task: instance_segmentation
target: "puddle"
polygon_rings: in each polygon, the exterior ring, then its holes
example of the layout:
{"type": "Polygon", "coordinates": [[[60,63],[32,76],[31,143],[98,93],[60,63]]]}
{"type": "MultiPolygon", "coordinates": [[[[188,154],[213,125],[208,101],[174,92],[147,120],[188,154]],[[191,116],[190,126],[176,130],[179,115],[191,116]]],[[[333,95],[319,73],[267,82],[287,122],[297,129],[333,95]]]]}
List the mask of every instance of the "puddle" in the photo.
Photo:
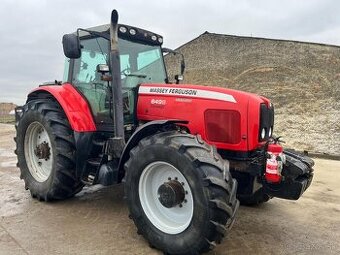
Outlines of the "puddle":
{"type": "Polygon", "coordinates": [[[16,195],[11,193],[11,191],[9,191],[5,196],[0,199],[0,217],[7,217],[16,215],[20,214],[26,210],[27,208],[30,197],[28,193],[23,195],[22,193],[16,195]]]}

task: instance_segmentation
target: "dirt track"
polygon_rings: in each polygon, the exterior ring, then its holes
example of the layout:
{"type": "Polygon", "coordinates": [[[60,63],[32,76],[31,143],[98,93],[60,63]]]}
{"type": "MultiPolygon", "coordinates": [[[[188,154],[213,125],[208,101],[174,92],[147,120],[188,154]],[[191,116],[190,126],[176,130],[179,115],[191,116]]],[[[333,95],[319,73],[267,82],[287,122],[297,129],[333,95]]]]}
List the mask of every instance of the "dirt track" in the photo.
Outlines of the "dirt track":
{"type": "MultiPolygon", "coordinates": [[[[136,233],[136,229],[133,223],[128,217],[128,212],[123,197],[123,189],[122,185],[107,188],[95,187],[86,188],[74,198],[66,201],[50,203],[41,203],[31,198],[29,192],[24,189],[23,181],[19,179],[19,171],[16,167],[16,158],[13,152],[14,148],[14,126],[0,124],[0,254],[161,254],[160,252],[150,248],[145,240],[136,233]]],[[[255,208],[241,207],[231,234],[210,254],[340,254],[340,161],[331,161],[316,159],[315,178],[309,190],[297,201],[289,201],[274,199],[268,203],[255,208]]]]}

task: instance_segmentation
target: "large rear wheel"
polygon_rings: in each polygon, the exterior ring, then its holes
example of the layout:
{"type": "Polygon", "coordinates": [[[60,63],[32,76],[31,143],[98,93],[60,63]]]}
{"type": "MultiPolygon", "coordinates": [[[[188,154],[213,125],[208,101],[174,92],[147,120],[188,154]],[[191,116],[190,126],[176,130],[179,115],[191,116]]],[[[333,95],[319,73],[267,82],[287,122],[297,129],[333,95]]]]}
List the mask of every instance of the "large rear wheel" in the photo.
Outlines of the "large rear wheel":
{"type": "Polygon", "coordinates": [[[76,177],[75,166],[75,157],[76,153],[73,132],[63,111],[59,105],[55,102],[50,100],[35,100],[28,103],[24,106],[20,120],[16,124],[16,128],[17,134],[15,139],[16,143],[16,152],[18,160],[18,166],[21,172],[20,178],[25,181],[25,188],[30,190],[32,197],[45,201],[59,199],[63,199],[71,197],[82,189],[83,185],[76,177]]]}
{"type": "Polygon", "coordinates": [[[139,233],[147,239],[151,245],[169,254],[196,254],[210,250],[227,234],[232,225],[238,205],[236,197],[237,183],[230,175],[227,162],[221,158],[213,147],[205,143],[200,137],[174,131],[161,133],[142,139],[137,147],[131,150],[129,159],[125,166],[126,172],[126,179],[125,190],[130,214],[136,225],[139,233]]]}

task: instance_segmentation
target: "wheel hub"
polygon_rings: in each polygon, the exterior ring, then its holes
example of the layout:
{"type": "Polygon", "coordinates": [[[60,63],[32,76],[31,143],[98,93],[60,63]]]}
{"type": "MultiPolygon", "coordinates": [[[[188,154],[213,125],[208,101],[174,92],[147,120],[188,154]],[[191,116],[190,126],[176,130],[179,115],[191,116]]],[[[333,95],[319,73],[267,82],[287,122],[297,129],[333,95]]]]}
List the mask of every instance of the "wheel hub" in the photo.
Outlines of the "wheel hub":
{"type": "Polygon", "coordinates": [[[53,165],[53,150],[49,134],[43,125],[39,121],[35,121],[30,123],[26,130],[24,144],[24,151],[28,169],[32,177],[38,182],[45,182],[50,176],[52,171],[53,165]]]}
{"type": "Polygon", "coordinates": [[[175,206],[180,204],[184,201],[185,195],[185,191],[183,187],[180,182],[176,181],[170,181],[161,185],[158,189],[158,198],[160,202],[164,207],[169,208],[175,207],[175,206]]]}
{"type": "Polygon", "coordinates": [[[34,151],[35,155],[40,159],[43,159],[48,160],[50,156],[50,149],[49,145],[45,140],[44,142],[36,146],[36,147],[34,151]]]}
{"type": "Polygon", "coordinates": [[[161,231],[168,234],[178,234],[184,231],[189,226],[193,216],[194,206],[192,191],[188,182],[182,173],[175,166],[163,161],[155,161],[146,166],[142,172],[140,177],[138,190],[140,202],[144,212],[147,217],[152,224],[161,231]]]}

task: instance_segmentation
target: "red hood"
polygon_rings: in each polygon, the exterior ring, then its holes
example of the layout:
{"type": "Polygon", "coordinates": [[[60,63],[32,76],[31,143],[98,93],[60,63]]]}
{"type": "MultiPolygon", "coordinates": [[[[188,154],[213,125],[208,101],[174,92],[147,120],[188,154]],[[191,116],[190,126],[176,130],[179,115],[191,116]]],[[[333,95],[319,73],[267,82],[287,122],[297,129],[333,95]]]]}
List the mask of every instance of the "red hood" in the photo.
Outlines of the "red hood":
{"type": "Polygon", "coordinates": [[[197,98],[218,100],[236,103],[245,98],[245,97],[252,101],[261,101],[261,103],[265,103],[269,108],[270,101],[266,98],[252,93],[220,87],[206,86],[202,85],[184,84],[149,84],[143,83],[139,89],[139,93],[144,94],[150,94],[168,96],[176,96],[193,98],[197,98]]]}
{"type": "Polygon", "coordinates": [[[188,121],[187,127],[192,134],[201,134],[202,138],[211,143],[215,144],[217,148],[231,150],[247,151],[256,149],[259,145],[258,139],[260,116],[260,104],[265,103],[269,109],[270,100],[254,94],[225,88],[185,84],[142,84],[138,90],[137,115],[138,119],[143,121],[173,119],[179,119],[188,121]],[[227,114],[229,119],[224,121],[223,128],[228,129],[225,133],[230,139],[230,143],[224,142],[217,142],[208,139],[208,126],[205,115],[210,111],[220,112],[222,111],[227,114]],[[235,136],[235,140],[231,139],[235,136]]]}

